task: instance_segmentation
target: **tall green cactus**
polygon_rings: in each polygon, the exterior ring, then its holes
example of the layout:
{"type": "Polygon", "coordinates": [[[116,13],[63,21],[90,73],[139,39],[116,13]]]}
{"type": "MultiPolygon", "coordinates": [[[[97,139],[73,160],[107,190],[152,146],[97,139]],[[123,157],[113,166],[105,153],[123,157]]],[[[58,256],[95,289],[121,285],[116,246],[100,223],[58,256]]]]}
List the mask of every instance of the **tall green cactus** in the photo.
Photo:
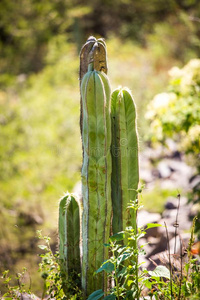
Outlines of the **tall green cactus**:
{"type": "MultiPolygon", "coordinates": [[[[102,262],[108,258],[108,252],[102,244],[108,242],[110,233],[111,211],[111,155],[110,151],[111,139],[110,101],[110,86],[107,76],[102,72],[93,70],[89,70],[84,76],[82,80],[81,88],[83,115],[83,125],[82,136],[83,148],[82,185],[83,206],[82,229],[83,248],[82,269],[82,286],[86,296],[96,289],[106,288],[107,284],[107,280],[103,274],[94,277],[94,273],[100,266],[102,262]]],[[[94,68],[91,62],[89,69],[94,68]]]]}
{"type": "Polygon", "coordinates": [[[116,89],[110,98],[110,86],[107,74],[106,46],[102,39],[97,40],[91,36],[81,50],[80,59],[81,110],[80,122],[83,148],[83,162],[81,174],[82,178],[82,195],[83,199],[81,209],[74,197],[68,194],[61,200],[60,205],[59,227],[61,270],[64,279],[69,277],[70,272],[80,273],[80,253],[81,255],[81,280],[85,297],[97,289],[108,290],[108,282],[106,274],[100,273],[94,277],[94,273],[109,256],[108,251],[103,244],[108,242],[111,231],[116,233],[131,225],[137,232],[136,217],[136,211],[127,209],[130,200],[136,201],[139,177],[138,166],[138,145],[136,125],[136,114],[134,102],[129,89],[116,89]],[[80,223],[82,228],[79,232],[80,223]]]}
{"type": "Polygon", "coordinates": [[[112,226],[113,234],[123,230],[128,226],[132,226],[137,231],[136,222],[136,212],[127,208],[130,200],[136,201],[139,178],[138,155],[138,144],[136,124],[136,111],[134,101],[130,91],[126,88],[118,88],[112,93],[111,100],[111,109],[112,131],[112,183],[112,197],[113,217],[112,226]]]}
{"type": "Polygon", "coordinates": [[[80,256],[80,246],[79,248],[80,240],[80,209],[78,201],[75,196],[71,194],[71,195],[67,193],[60,201],[59,208],[59,256],[60,260],[61,274],[63,281],[63,288],[66,293],[68,288],[67,286],[67,282],[69,275],[71,275],[71,279],[78,274],[81,273],[80,256]]]}

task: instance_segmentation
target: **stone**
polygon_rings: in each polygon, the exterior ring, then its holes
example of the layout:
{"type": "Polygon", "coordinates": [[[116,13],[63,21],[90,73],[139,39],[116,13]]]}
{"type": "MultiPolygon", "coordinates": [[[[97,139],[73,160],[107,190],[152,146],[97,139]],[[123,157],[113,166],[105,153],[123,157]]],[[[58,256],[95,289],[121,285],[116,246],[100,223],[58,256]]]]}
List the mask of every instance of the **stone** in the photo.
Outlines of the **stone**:
{"type": "Polygon", "coordinates": [[[181,233],[181,234],[174,237],[170,240],[170,253],[173,254],[178,254],[182,253],[184,256],[184,251],[187,249],[189,240],[190,240],[191,234],[192,233],[181,233]],[[182,248],[182,252],[181,249],[181,247],[182,248]],[[181,246],[182,244],[182,247],[181,246]]]}
{"type": "MultiPolygon", "coordinates": [[[[39,298],[35,295],[34,294],[22,293],[18,293],[18,295],[19,299],[28,300],[41,300],[41,298],[39,298]]],[[[4,299],[6,300],[6,298],[4,299]]]]}
{"type": "Polygon", "coordinates": [[[161,224],[162,222],[162,221],[166,221],[166,224],[174,226],[177,220],[178,225],[178,229],[184,231],[184,230],[188,230],[191,228],[192,222],[192,221],[189,216],[190,216],[190,212],[192,207],[192,204],[187,204],[187,198],[183,197],[181,197],[180,202],[180,206],[178,212],[178,217],[177,214],[177,209],[173,209],[171,210],[165,209],[162,215],[162,217],[161,224]]]}
{"type": "Polygon", "coordinates": [[[158,213],[151,213],[145,210],[139,210],[138,213],[137,217],[138,227],[144,227],[149,223],[158,223],[159,219],[160,221],[161,215],[158,213]]]}
{"type": "Polygon", "coordinates": [[[160,178],[169,178],[171,174],[171,170],[168,165],[166,160],[162,160],[161,163],[160,161],[157,167],[158,170],[160,175],[160,178]]]}
{"type": "Polygon", "coordinates": [[[195,175],[191,177],[189,181],[189,184],[191,189],[195,189],[199,187],[200,189],[200,175],[195,175]]]}
{"type": "Polygon", "coordinates": [[[177,198],[172,197],[168,197],[164,207],[166,207],[164,208],[168,210],[175,209],[176,209],[178,204],[178,202],[177,198]]]}

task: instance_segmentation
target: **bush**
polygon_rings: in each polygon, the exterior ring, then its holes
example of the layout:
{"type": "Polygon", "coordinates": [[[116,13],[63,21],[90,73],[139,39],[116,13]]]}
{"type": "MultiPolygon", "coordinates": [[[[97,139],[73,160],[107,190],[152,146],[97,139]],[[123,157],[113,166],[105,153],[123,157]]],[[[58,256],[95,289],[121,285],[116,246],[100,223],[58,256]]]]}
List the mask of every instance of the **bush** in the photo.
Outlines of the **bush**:
{"type": "Polygon", "coordinates": [[[199,152],[200,120],[200,108],[199,104],[200,98],[200,59],[193,59],[181,69],[177,67],[173,67],[169,72],[170,77],[170,81],[167,92],[157,94],[149,104],[146,116],[150,121],[151,135],[152,142],[160,142],[164,143],[168,137],[172,138],[178,145],[179,150],[189,155],[195,165],[200,168],[199,152]]]}

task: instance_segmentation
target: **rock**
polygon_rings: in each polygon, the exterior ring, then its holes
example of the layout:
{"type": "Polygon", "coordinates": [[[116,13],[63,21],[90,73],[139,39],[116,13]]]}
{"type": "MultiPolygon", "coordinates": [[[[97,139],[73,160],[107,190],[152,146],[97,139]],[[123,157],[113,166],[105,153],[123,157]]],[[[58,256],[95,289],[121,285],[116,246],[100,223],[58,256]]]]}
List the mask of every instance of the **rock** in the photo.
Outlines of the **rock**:
{"type": "Polygon", "coordinates": [[[140,172],[140,179],[144,181],[145,183],[149,183],[153,181],[154,179],[154,178],[150,169],[142,169],[141,167],[140,172]]]}
{"type": "Polygon", "coordinates": [[[152,170],[152,174],[154,178],[155,179],[160,178],[160,174],[158,170],[155,168],[153,169],[152,170]]]}
{"type": "MultiPolygon", "coordinates": [[[[178,227],[179,231],[182,230],[187,230],[191,228],[192,222],[190,219],[190,213],[192,205],[193,204],[187,204],[187,198],[183,197],[181,197],[180,202],[180,206],[178,212],[178,227]]],[[[169,209],[167,209],[163,211],[161,223],[165,221],[167,225],[175,225],[177,216],[177,209],[167,210],[169,209]]]]}
{"type": "Polygon", "coordinates": [[[177,208],[178,200],[176,198],[172,197],[168,197],[166,202],[165,205],[165,209],[169,210],[173,209],[176,209],[177,208]]]}
{"type": "Polygon", "coordinates": [[[34,213],[30,212],[19,212],[18,218],[22,221],[20,222],[23,222],[23,225],[28,226],[36,225],[40,225],[43,224],[43,219],[38,215],[34,213]]]}
{"type": "Polygon", "coordinates": [[[151,213],[145,210],[140,210],[138,213],[137,219],[138,223],[138,227],[144,227],[149,223],[158,223],[159,219],[160,221],[161,215],[158,213],[151,213]]]}
{"type": "Polygon", "coordinates": [[[180,252],[181,248],[181,244],[182,246],[182,254],[184,254],[184,251],[187,249],[189,240],[190,240],[191,234],[192,233],[180,233],[182,234],[175,236],[177,237],[173,237],[170,241],[170,253],[173,254],[179,254],[180,256],[181,250],[180,252]],[[175,244],[176,242],[176,246],[175,248],[175,244]]]}
{"type": "Polygon", "coordinates": [[[169,153],[172,153],[172,155],[177,152],[178,148],[177,150],[177,143],[175,143],[172,139],[168,138],[167,138],[165,142],[169,151],[169,153]]]}
{"type": "MultiPolygon", "coordinates": [[[[20,300],[34,300],[32,299],[37,300],[41,300],[41,298],[39,298],[35,295],[34,294],[22,293],[18,293],[18,296],[20,300]]],[[[6,298],[4,299],[6,300],[6,298]]]]}
{"type": "Polygon", "coordinates": [[[147,147],[146,147],[141,154],[141,157],[144,157],[151,161],[153,160],[157,160],[163,156],[163,148],[161,145],[155,148],[147,147]]]}
{"type": "Polygon", "coordinates": [[[169,240],[170,240],[174,237],[175,233],[175,227],[174,229],[173,225],[170,224],[166,221],[168,220],[162,219],[158,222],[163,226],[159,227],[158,228],[158,237],[162,236],[164,236],[162,235],[167,236],[165,225],[166,223],[168,234],[169,240]]]}
{"type": "Polygon", "coordinates": [[[194,218],[199,213],[200,209],[200,204],[198,203],[194,204],[193,204],[191,208],[188,216],[190,220],[194,218]]]}
{"type": "Polygon", "coordinates": [[[150,258],[154,255],[161,252],[165,251],[167,248],[167,237],[164,235],[163,235],[159,238],[158,242],[153,248],[151,252],[147,254],[146,258],[150,258]]]}
{"type": "Polygon", "coordinates": [[[158,165],[157,168],[159,172],[160,176],[160,178],[169,178],[171,174],[171,170],[168,165],[166,160],[162,160],[158,165]]]}
{"type": "Polygon", "coordinates": [[[200,175],[195,175],[191,177],[189,181],[190,187],[191,189],[195,189],[199,188],[200,190],[200,175]]]}
{"type": "Polygon", "coordinates": [[[177,172],[181,174],[183,175],[181,176],[185,176],[189,179],[192,175],[194,171],[194,168],[193,168],[189,166],[183,161],[171,159],[168,159],[164,160],[164,161],[173,172],[177,172]]]}
{"type": "MultiPolygon", "coordinates": [[[[148,270],[152,270],[155,269],[155,264],[159,265],[163,265],[169,268],[169,252],[166,250],[152,256],[151,259],[150,264],[149,262],[148,270]]],[[[181,261],[179,256],[177,255],[173,255],[171,252],[170,254],[170,259],[173,270],[173,275],[174,273],[174,271],[178,270],[179,272],[181,269],[181,261]]]]}
{"type": "Polygon", "coordinates": [[[149,159],[147,159],[142,153],[139,158],[140,172],[140,178],[146,183],[152,182],[154,179],[153,175],[152,177],[152,173],[151,171],[152,167],[150,163],[149,159]]]}

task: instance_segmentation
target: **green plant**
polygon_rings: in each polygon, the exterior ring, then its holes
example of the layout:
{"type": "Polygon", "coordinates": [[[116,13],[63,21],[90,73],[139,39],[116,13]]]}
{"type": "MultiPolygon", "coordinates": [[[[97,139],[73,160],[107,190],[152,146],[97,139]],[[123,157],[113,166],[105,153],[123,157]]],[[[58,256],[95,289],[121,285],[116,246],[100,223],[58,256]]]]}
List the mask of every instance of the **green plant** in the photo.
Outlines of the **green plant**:
{"type": "MultiPolygon", "coordinates": [[[[192,59],[182,68],[174,67],[169,71],[170,80],[167,92],[161,93],[155,96],[153,100],[150,102],[146,116],[150,122],[151,133],[149,137],[154,144],[158,143],[167,144],[166,142],[168,138],[172,138],[177,144],[179,151],[185,154],[188,162],[196,168],[196,173],[199,174],[200,170],[199,148],[200,144],[200,107],[199,103],[200,99],[200,59],[192,59]]],[[[200,186],[198,181],[194,187],[192,193],[188,198],[195,203],[199,203],[200,199],[200,186]]],[[[198,231],[200,236],[200,222],[196,221],[196,231],[198,231]]]]}
{"type": "Polygon", "coordinates": [[[128,200],[136,201],[139,178],[138,153],[138,141],[136,125],[136,110],[133,98],[130,91],[126,88],[118,88],[112,93],[111,100],[111,109],[112,131],[112,143],[111,147],[112,159],[112,183],[111,187],[112,191],[112,201],[113,215],[112,226],[113,234],[121,231],[128,226],[132,226],[137,233],[136,215],[136,211],[128,208],[128,200]]]}
{"type": "Polygon", "coordinates": [[[110,88],[109,81],[105,73],[94,70],[94,65],[93,60],[95,60],[93,54],[97,50],[94,48],[89,62],[88,71],[82,79],[81,87],[82,105],[83,112],[82,121],[83,164],[82,167],[82,191],[83,203],[82,226],[82,249],[83,253],[82,262],[82,286],[85,293],[87,295],[99,287],[103,286],[107,289],[107,278],[101,274],[94,281],[93,272],[100,266],[101,262],[108,258],[108,251],[103,249],[103,244],[109,239],[110,231],[111,209],[111,155],[110,151],[111,137],[110,104],[110,88]]]}
{"type": "Polygon", "coordinates": [[[44,240],[45,243],[43,245],[39,245],[39,248],[45,251],[44,253],[40,255],[41,259],[42,259],[39,265],[39,271],[44,281],[43,291],[42,298],[46,296],[50,299],[55,299],[66,300],[70,299],[73,300],[82,298],[82,293],[80,287],[80,275],[72,271],[68,275],[65,281],[63,281],[63,268],[62,270],[63,265],[60,264],[60,257],[59,252],[53,253],[51,249],[50,242],[50,238],[47,236],[42,236],[41,231],[37,231],[38,238],[44,240]]]}
{"type": "MultiPolygon", "coordinates": [[[[75,274],[72,272],[68,274],[67,280],[63,281],[63,270],[61,270],[59,252],[53,253],[50,244],[50,237],[42,235],[41,230],[37,230],[37,237],[45,243],[38,246],[44,253],[40,254],[41,259],[38,270],[43,281],[42,299],[46,299],[73,300],[82,300],[82,293],[80,285],[80,275],[75,274]]],[[[6,297],[2,299],[10,300],[12,299],[21,300],[25,296],[29,295],[31,299],[35,299],[35,295],[32,292],[32,287],[31,276],[27,272],[26,268],[23,268],[23,272],[19,273],[13,279],[9,274],[9,270],[4,271],[2,275],[3,283],[7,291],[1,296],[6,297]],[[29,285],[27,288],[26,280],[27,274],[30,281],[29,285]],[[16,284],[13,283],[16,282],[16,284]]]]}
{"type": "Polygon", "coordinates": [[[199,260],[193,257],[191,253],[191,249],[194,242],[194,232],[196,216],[193,221],[193,227],[192,225],[191,235],[187,250],[183,248],[181,237],[180,237],[180,254],[174,255],[168,251],[168,260],[161,259],[162,264],[166,264],[166,266],[162,265],[156,266],[155,270],[151,271],[145,271],[149,274],[149,278],[146,278],[145,282],[145,286],[149,288],[149,296],[154,296],[155,300],[176,299],[178,300],[183,299],[199,299],[200,295],[200,269],[199,260]]]}
{"type": "Polygon", "coordinates": [[[183,151],[190,156],[197,167],[200,168],[199,159],[200,112],[200,108],[199,104],[200,96],[199,90],[200,90],[200,59],[193,59],[181,69],[177,67],[173,67],[169,72],[170,80],[167,92],[161,93],[155,96],[153,100],[150,102],[146,116],[150,120],[151,138],[153,142],[166,142],[166,139],[170,137],[174,139],[177,143],[180,151],[183,151]]]}
{"type": "MultiPolygon", "coordinates": [[[[137,228],[137,232],[133,226],[126,227],[124,231],[119,232],[110,237],[109,244],[105,244],[104,246],[109,248],[111,255],[109,259],[103,263],[96,273],[103,272],[107,273],[112,285],[108,291],[99,290],[94,292],[89,296],[88,300],[100,299],[104,297],[103,299],[119,300],[122,299],[140,299],[142,290],[146,281],[148,279],[146,270],[140,271],[142,264],[138,264],[138,257],[145,254],[144,245],[139,247],[138,244],[139,239],[143,237],[146,233],[146,231],[150,228],[161,226],[160,224],[147,224],[146,228],[137,228]]],[[[130,202],[127,208],[134,211],[135,215],[140,207],[135,200],[130,202]]],[[[141,190],[136,190],[136,192],[141,192],[141,190]]]]}
{"type": "MultiPolygon", "coordinates": [[[[116,233],[127,226],[132,226],[134,232],[137,234],[136,216],[136,210],[127,209],[127,198],[137,205],[136,198],[139,178],[138,169],[138,147],[136,125],[136,118],[135,105],[133,99],[129,90],[121,88],[113,92],[111,97],[109,80],[106,74],[107,70],[106,45],[102,39],[97,40],[93,37],[90,37],[82,49],[80,54],[81,110],[80,122],[82,138],[83,158],[83,162],[81,175],[82,179],[82,195],[83,201],[80,216],[80,223],[82,227],[81,233],[80,244],[82,256],[81,260],[81,282],[85,297],[95,290],[100,288],[106,291],[110,285],[107,274],[98,272],[96,278],[94,278],[94,272],[98,269],[102,262],[109,258],[109,253],[108,248],[102,247],[109,239],[111,232],[116,233]],[[112,133],[111,130],[111,115],[112,113],[112,133]],[[116,148],[120,155],[116,155],[116,148]],[[113,222],[111,225],[111,218],[113,215],[113,222]],[[112,185],[111,182],[111,171],[112,173],[112,185]],[[109,99],[112,99],[112,106],[109,99]],[[112,191],[112,201],[111,198],[111,189],[112,191]]],[[[68,234],[72,228],[77,235],[72,238],[77,240],[79,222],[72,222],[73,224],[70,229],[67,220],[69,218],[64,216],[63,208],[66,204],[63,199],[60,204],[60,221],[59,225],[60,237],[60,249],[61,269],[64,261],[65,265],[63,275],[63,282],[67,280],[69,272],[68,263],[74,260],[74,253],[70,253],[70,246],[68,234]]],[[[136,243],[135,239],[129,239],[133,244],[136,249],[136,243]]],[[[71,245],[79,244],[71,239],[71,245]]],[[[68,213],[68,206],[65,210],[66,214],[68,213]]]]}
{"type": "MultiPolygon", "coordinates": [[[[191,250],[194,242],[194,233],[195,223],[197,218],[194,217],[190,240],[186,251],[182,243],[181,237],[179,235],[180,249],[180,255],[170,253],[168,232],[166,224],[165,224],[168,241],[168,259],[160,257],[161,264],[156,266],[152,272],[142,268],[142,264],[138,265],[138,256],[145,254],[144,246],[138,246],[138,240],[145,235],[147,230],[154,227],[163,226],[159,224],[147,224],[146,228],[138,228],[137,232],[131,227],[127,227],[125,231],[120,232],[110,237],[109,244],[105,244],[105,247],[109,247],[111,253],[111,257],[103,263],[96,273],[102,272],[106,272],[111,279],[112,285],[107,293],[101,289],[94,292],[89,296],[88,300],[107,299],[115,300],[116,299],[143,299],[147,296],[157,300],[174,299],[180,300],[183,299],[199,299],[200,293],[200,269],[199,260],[193,257],[191,250]],[[127,234],[127,244],[122,245],[122,242],[127,234]],[[131,240],[135,240],[137,247],[133,247],[131,240]]],[[[132,200],[128,208],[136,211],[140,208],[132,200]]],[[[178,209],[177,211],[176,223],[178,227],[178,209]]],[[[177,226],[174,231],[177,233],[177,226]]],[[[180,195],[178,195],[179,200],[180,202],[180,195]]]]}
{"type": "MultiPolygon", "coordinates": [[[[69,284],[68,286],[67,282],[70,274],[71,278],[77,281],[78,276],[81,272],[80,257],[80,250],[79,246],[80,240],[80,212],[79,205],[78,201],[75,196],[67,193],[60,201],[59,208],[59,256],[61,273],[61,277],[63,281],[62,285],[65,292],[68,293],[69,284]]],[[[76,284],[80,286],[79,282],[76,284]]]]}
{"type": "Polygon", "coordinates": [[[65,295],[63,291],[62,284],[62,282],[60,274],[60,266],[58,262],[58,258],[57,254],[54,255],[51,249],[50,244],[50,238],[47,236],[42,236],[41,231],[37,230],[37,236],[39,239],[44,241],[44,244],[38,246],[40,249],[46,251],[42,254],[40,254],[41,260],[39,264],[39,271],[44,281],[43,288],[42,298],[44,298],[47,294],[49,299],[54,299],[52,298],[56,297],[60,299],[65,299],[65,295]]]}
{"type": "Polygon", "coordinates": [[[12,279],[9,275],[9,270],[5,270],[2,275],[3,283],[4,284],[7,291],[7,292],[2,295],[2,297],[6,297],[4,299],[10,300],[14,299],[19,300],[21,299],[21,295],[25,294],[23,293],[29,293],[27,294],[31,295],[31,283],[30,285],[28,289],[28,291],[25,287],[24,281],[24,277],[25,277],[27,272],[26,268],[23,268],[23,271],[15,276],[15,281],[17,281],[17,284],[13,286],[11,283],[12,279]]]}

